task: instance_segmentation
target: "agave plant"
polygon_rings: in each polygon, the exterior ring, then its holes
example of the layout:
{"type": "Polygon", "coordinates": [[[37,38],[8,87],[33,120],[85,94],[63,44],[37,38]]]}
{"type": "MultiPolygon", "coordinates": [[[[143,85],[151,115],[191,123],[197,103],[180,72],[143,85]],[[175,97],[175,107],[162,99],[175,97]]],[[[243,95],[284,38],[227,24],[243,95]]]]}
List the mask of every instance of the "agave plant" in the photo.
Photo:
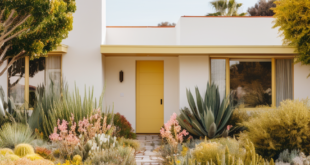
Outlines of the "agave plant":
{"type": "Polygon", "coordinates": [[[0,127],[5,124],[3,123],[12,122],[17,122],[26,124],[28,120],[29,116],[29,115],[25,107],[26,104],[24,104],[20,106],[15,106],[15,103],[13,98],[11,97],[7,99],[9,101],[7,102],[5,101],[5,97],[4,92],[2,87],[0,85],[0,127]]]}
{"type": "Polygon", "coordinates": [[[218,88],[214,83],[210,84],[208,83],[204,98],[202,98],[200,93],[197,87],[195,88],[196,96],[196,104],[194,98],[190,90],[187,89],[186,94],[187,92],[187,97],[190,109],[187,108],[181,109],[180,115],[177,118],[180,125],[185,129],[192,135],[198,137],[203,137],[207,136],[209,138],[214,138],[222,136],[228,136],[229,131],[226,129],[228,120],[229,120],[233,112],[233,108],[231,106],[230,101],[230,97],[225,97],[221,103],[220,100],[220,96],[218,88]]]}

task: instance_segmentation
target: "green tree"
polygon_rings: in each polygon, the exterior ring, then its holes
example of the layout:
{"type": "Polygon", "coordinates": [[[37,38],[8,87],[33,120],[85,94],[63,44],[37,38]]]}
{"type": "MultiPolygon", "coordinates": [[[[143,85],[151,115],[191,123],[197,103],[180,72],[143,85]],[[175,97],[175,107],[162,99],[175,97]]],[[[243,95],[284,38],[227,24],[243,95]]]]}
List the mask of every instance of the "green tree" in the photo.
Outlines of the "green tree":
{"type": "Polygon", "coordinates": [[[238,13],[239,8],[242,6],[242,3],[238,3],[234,0],[217,0],[215,1],[210,2],[212,6],[216,11],[215,13],[210,13],[206,16],[244,16],[247,14],[245,13],[238,14],[238,13]]]}
{"type": "Polygon", "coordinates": [[[310,0],[279,0],[275,2],[277,6],[273,10],[275,13],[274,17],[276,18],[274,28],[279,28],[279,30],[284,37],[283,44],[296,47],[295,52],[298,53],[296,62],[300,62],[303,64],[310,64],[310,6],[310,0]]]}
{"type": "Polygon", "coordinates": [[[60,44],[63,39],[67,38],[68,32],[72,30],[73,18],[72,13],[75,12],[76,8],[75,0],[1,0],[0,3],[0,67],[4,65],[4,69],[0,71],[0,77],[16,60],[29,56],[31,60],[46,56],[48,52],[53,50],[60,44]],[[9,63],[4,62],[9,59],[11,59],[9,63]]]}
{"type": "Polygon", "coordinates": [[[276,7],[275,0],[259,0],[259,2],[255,4],[255,6],[248,8],[248,13],[252,16],[273,16],[274,14],[273,10],[270,8],[272,8],[276,7]]]}

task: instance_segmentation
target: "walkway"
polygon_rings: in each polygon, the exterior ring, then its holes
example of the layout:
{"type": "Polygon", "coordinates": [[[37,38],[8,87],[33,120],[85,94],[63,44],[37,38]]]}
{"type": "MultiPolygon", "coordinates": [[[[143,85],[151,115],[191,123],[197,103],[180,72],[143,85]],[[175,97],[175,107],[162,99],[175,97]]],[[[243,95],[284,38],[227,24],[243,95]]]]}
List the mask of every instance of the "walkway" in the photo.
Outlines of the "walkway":
{"type": "Polygon", "coordinates": [[[153,152],[154,149],[160,146],[161,139],[160,139],[159,135],[153,134],[137,134],[137,139],[140,143],[141,148],[141,152],[137,153],[136,155],[136,159],[137,165],[161,165],[160,160],[160,159],[157,152],[153,152]]]}

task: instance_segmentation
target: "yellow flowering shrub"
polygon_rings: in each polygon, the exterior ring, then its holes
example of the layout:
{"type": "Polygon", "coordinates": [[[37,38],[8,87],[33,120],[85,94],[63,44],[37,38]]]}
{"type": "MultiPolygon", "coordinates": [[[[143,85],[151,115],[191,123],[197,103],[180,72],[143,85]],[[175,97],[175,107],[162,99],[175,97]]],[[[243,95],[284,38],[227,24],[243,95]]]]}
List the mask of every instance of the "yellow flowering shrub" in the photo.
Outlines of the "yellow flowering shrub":
{"type": "Polygon", "coordinates": [[[273,10],[275,14],[274,17],[276,18],[274,27],[279,27],[279,31],[281,32],[284,37],[284,44],[288,44],[288,45],[296,47],[296,52],[298,52],[297,60],[302,62],[304,64],[310,64],[310,11],[309,13],[310,7],[310,0],[275,0],[276,6],[273,10]]]}
{"type": "Polygon", "coordinates": [[[282,151],[286,149],[292,150],[293,149],[298,149],[307,154],[308,155],[310,151],[310,132],[309,128],[310,120],[310,110],[306,107],[302,101],[293,101],[289,100],[281,103],[281,105],[278,109],[274,110],[265,111],[259,114],[259,116],[251,119],[248,121],[242,124],[247,127],[248,131],[241,133],[239,138],[243,141],[247,139],[253,142],[254,145],[258,154],[262,155],[265,158],[271,158],[278,154],[282,151]]]}

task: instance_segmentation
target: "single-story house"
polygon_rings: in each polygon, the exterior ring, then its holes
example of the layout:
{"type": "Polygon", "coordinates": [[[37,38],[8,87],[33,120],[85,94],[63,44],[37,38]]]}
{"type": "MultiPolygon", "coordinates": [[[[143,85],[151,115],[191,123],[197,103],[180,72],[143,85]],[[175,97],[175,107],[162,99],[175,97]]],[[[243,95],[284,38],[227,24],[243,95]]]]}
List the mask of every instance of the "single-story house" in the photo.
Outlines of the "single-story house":
{"type": "Polygon", "coordinates": [[[9,96],[15,96],[18,103],[32,102],[34,87],[40,84],[47,84],[48,77],[60,83],[62,77],[73,91],[75,84],[83,95],[85,86],[95,88],[94,95],[98,98],[105,87],[105,94],[104,102],[106,106],[114,106],[114,111],[119,112],[127,118],[137,133],[157,133],[162,125],[170,118],[171,114],[188,105],[186,93],[186,88],[194,92],[196,85],[203,95],[208,82],[212,82],[218,85],[221,98],[230,94],[234,97],[233,103],[242,103],[246,108],[253,109],[262,106],[266,108],[278,106],[281,101],[287,99],[304,99],[310,96],[310,78],[306,78],[310,72],[310,66],[306,66],[299,63],[294,63],[295,52],[293,47],[282,45],[282,39],[277,28],[272,28],[274,17],[216,17],[194,16],[181,16],[175,27],[135,26],[106,26],[105,1],[92,1],[77,0],[77,10],[74,16],[74,29],[69,33],[69,37],[54,51],[49,53],[49,57],[33,62],[26,58],[20,61],[12,68],[8,70],[7,76],[0,76],[1,85],[9,96]]]}

